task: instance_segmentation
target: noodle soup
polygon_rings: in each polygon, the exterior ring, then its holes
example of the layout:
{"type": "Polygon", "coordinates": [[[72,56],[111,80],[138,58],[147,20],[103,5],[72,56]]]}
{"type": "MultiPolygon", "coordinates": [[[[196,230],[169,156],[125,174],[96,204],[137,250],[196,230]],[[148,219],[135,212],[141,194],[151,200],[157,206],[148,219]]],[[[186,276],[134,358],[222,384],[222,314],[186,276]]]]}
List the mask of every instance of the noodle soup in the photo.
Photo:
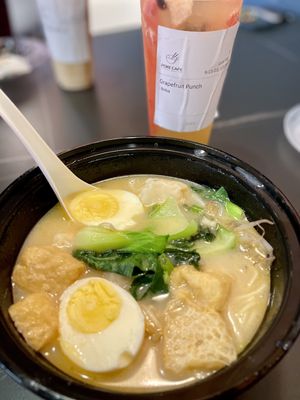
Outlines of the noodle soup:
{"type": "Polygon", "coordinates": [[[68,200],[75,221],[69,220],[59,204],[50,210],[31,231],[21,251],[12,275],[14,302],[9,311],[14,323],[29,345],[66,373],[91,385],[115,390],[132,392],[159,391],[183,386],[204,378],[233,363],[254,337],[263,320],[268,305],[270,293],[270,269],[273,259],[273,249],[264,238],[262,225],[268,220],[249,222],[240,206],[231,202],[224,187],[214,189],[169,177],[140,175],[117,178],[97,183],[98,191],[81,193],[68,200]]]}

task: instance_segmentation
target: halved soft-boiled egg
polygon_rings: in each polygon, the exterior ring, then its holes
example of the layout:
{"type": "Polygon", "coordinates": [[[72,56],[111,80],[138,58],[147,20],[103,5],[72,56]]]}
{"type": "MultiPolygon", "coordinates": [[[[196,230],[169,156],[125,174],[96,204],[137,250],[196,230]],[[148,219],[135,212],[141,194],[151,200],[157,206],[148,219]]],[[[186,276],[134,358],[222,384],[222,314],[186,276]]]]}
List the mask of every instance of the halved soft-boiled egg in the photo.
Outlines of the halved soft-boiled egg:
{"type": "Polygon", "coordinates": [[[76,195],[71,200],[69,204],[69,208],[72,215],[77,221],[87,225],[98,225],[102,223],[110,223],[117,229],[121,230],[126,229],[134,225],[136,217],[144,213],[143,205],[138,197],[133,193],[123,190],[112,189],[108,190],[99,189],[95,188],[95,190],[82,192],[76,195]]]}
{"type": "Polygon", "coordinates": [[[130,364],[138,352],[142,344],[144,336],[144,318],[143,313],[137,302],[128,292],[117,285],[102,278],[93,277],[79,280],[66,289],[61,297],[59,317],[60,345],[65,355],[80,367],[86,370],[96,372],[108,372],[123,368],[130,364]]]}

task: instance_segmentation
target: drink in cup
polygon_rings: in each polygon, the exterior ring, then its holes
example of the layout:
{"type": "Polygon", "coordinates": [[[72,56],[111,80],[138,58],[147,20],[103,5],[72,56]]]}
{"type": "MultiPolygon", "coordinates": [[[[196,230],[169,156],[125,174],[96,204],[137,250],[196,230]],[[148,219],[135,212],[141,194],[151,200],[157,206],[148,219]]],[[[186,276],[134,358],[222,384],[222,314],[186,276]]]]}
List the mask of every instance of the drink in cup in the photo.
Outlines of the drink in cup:
{"type": "Polygon", "coordinates": [[[141,0],[142,25],[143,33],[149,122],[151,135],[165,136],[186,139],[204,143],[208,143],[219,100],[230,61],[233,45],[238,28],[242,4],[242,0],[141,0]]]}
{"type": "Polygon", "coordinates": [[[92,69],[90,40],[88,31],[87,0],[37,0],[37,2],[43,27],[52,59],[54,73],[58,84],[63,90],[74,91],[89,89],[92,85],[92,69]]]}

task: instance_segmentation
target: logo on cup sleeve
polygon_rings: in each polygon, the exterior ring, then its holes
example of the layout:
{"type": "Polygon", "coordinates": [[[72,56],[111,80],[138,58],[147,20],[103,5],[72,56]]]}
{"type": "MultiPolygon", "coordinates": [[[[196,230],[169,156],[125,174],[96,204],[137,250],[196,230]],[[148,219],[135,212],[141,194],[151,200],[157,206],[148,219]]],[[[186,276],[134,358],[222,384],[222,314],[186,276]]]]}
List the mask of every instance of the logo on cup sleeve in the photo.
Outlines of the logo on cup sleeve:
{"type": "Polygon", "coordinates": [[[176,64],[179,59],[179,52],[178,54],[175,50],[175,52],[166,55],[166,60],[168,63],[168,64],[172,65],[176,64]]]}
{"type": "Polygon", "coordinates": [[[180,53],[176,51],[171,51],[173,52],[167,52],[163,54],[161,54],[160,63],[161,71],[182,73],[182,65],[180,65],[180,53]]]}

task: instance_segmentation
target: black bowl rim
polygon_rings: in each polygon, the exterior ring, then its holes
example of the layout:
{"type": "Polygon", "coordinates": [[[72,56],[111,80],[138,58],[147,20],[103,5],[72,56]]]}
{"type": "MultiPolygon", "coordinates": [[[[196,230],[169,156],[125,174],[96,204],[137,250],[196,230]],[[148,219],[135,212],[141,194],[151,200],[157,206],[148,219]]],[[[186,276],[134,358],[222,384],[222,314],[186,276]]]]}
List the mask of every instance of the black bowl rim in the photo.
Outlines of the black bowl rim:
{"type": "MultiPolygon", "coordinates": [[[[209,146],[190,141],[160,137],[125,137],[100,141],[98,141],[81,146],[79,146],[58,155],[72,169],[72,163],[69,159],[74,156],[78,157],[83,156],[80,160],[81,162],[90,157],[97,150],[99,155],[103,155],[107,152],[111,156],[116,152],[124,154],[125,151],[164,150],[168,152],[170,149],[179,153],[189,154],[198,158],[204,158],[208,155],[217,159],[223,164],[226,163],[240,168],[240,174],[245,173],[244,179],[249,180],[254,179],[268,189],[272,195],[284,210],[293,226],[294,230],[299,242],[300,238],[300,233],[298,228],[300,227],[300,218],[296,211],[282,192],[267,178],[257,170],[241,160],[225,152],[209,146]],[[167,149],[163,146],[167,144],[167,149]]],[[[236,385],[234,389],[245,389],[263,377],[287,352],[298,335],[300,330],[300,299],[298,302],[298,309],[294,317],[294,324],[290,326],[286,333],[285,337],[280,340],[271,354],[265,360],[265,365],[260,368],[253,376],[246,377],[236,385]]],[[[33,380],[23,371],[19,370],[17,364],[0,360],[0,365],[12,378],[25,387],[35,393],[49,399],[64,399],[64,395],[49,388],[40,383],[33,380]]],[[[152,398],[158,396],[165,399],[170,399],[177,394],[188,392],[199,385],[196,383],[187,387],[162,393],[136,394],[131,394],[107,391],[102,389],[93,390],[88,387],[88,391],[93,391],[104,398],[128,398],[139,397],[152,398]]],[[[0,204],[5,200],[16,187],[26,179],[30,179],[36,175],[42,175],[38,168],[34,167],[23,174],[8,186],[0,195],[0,204]]],[[[78,386],[84,386],[81,382],[78,386]]],[[[67,394],[70,395],[70,389],[67,394]]],[[[219,395],[222,393],[215,393],[219,395]]]]}

